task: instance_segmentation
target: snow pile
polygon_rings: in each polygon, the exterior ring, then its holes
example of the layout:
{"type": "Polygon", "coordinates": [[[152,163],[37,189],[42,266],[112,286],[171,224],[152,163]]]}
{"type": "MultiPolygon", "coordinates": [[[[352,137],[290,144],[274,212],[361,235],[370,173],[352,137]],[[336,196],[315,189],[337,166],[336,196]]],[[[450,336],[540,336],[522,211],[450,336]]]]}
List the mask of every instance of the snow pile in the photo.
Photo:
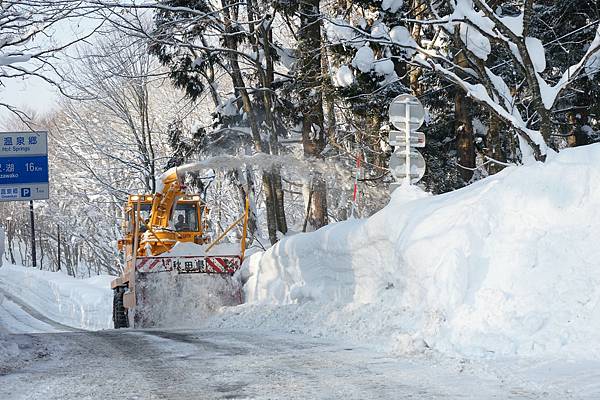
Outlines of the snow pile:
{"type": "Polygon", "coordinates": [[[92,330],[112,328],[112,293],[109,282],[115,277],[107,276],[98,276],[86,279],[76,279],[59,272],[51,272],[11,265],[6,265],[0,268],[0,287],[42,314],[53,320],[69,326],[92,330]]]}
{"type": "Polygon", "coordinates": [[[6,238],[4,229],[1,226],[0,229],[0,268],[3,264],[5,248],[5,242],[6,242],[5,238],[6,238]]]}
{"type": "Polygon", "coordinates": [[[205,255],[205,247],[192,242],[177,242],[172,249],[159,255],[165,257],[172,256],[170,257],[181,256],[201,256],[205,255]]]}
{"type": "Polygon", "coordinates": [[[0,331],[0,360],[6,360],[13,357],[17,356],[19,352],[18,346],[15,342],[10,340],[7,334],[0,331]]]}
{"type": "Polygon", "coordinates": [[[429,196],[414,187],[396,190],[389,205],[369,219],[348,221],[331,225],[313,233],[290,236],[265,252],[255,254],[248,259],[241,273],[247,304],[230,310],[211,323],[218,326],[295,330],[316,335],[339,336],[381,344],[385,349],[406,352],[432,348],[446,353],[476,356],[495,355],[561,355],[600,357],[600,267],[600,247],[595,244],[600,232],[600,145],[565,150],[545,163],[511,168],[461,190],[438,196],[429,196]]]}
{"type": "MultiPolygon", "coordinates": [[[[0,324],[0,362],[4,362],[9,359],[18,355],[19,353],[19,349],[17,344],[9,338],[8,333],[5,327],[0,324]]],[[[6,301],[4,296],[0,293],[0,307],[4,301],[6,301]]],[[[0,369],[0,375],[1,373],[1,367],[0,369]]]]}

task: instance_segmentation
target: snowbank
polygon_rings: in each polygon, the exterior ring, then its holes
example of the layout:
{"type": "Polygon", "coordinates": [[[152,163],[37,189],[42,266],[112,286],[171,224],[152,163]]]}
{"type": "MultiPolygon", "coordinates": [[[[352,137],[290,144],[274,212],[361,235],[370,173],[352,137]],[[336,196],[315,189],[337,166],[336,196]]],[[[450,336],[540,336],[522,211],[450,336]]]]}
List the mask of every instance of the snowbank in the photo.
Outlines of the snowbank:
{"type": "Polygon", "coordinates": [[[476,356],[495,355],[564,355],[596,358],[600,355],[600,248],[596,243],[600,230],[600,144],[562,151],[545,163],[511,168],[461,190],[438,196],[429,196],[414,187],[396,189],[388,206],[369,219],[348,221],[331,225],[316,232],[288,237],[266,251],[249,257],[241,273],[248,304],[230,310],[211,323],[219,326],[281,328],[317,335],[340,336],[381,344],[384,348],[404,352],[433,348],[444,353],[476,356]]]}
{"type": "Polygon", "coordinates": [[[112,328],[112,293],[109,282],[115,277],[107,276],[98,276],[86,279],[76,279],[59,272],[51,272],[11,265],[6,265],[0,268],[0,287],[50,319],[69,326],[93,330],[112,328]]]}
{"type": "MultiPolygon", "coordinates": [[[[18,355],[19,351],[18,345],[8,337],[8,332],[5,327],[0,324],[0,363],[7,362],[5,361],[9,359],[18,355]]],[[[5,301],[5,297],[0,293],[0,306],[5,301]]],[[[2,372],[0,367],[0,373],[2,372]]]]}
{"type": "Polygon", "coordinates": [[[4,227],[0,227],[0,268],[3,264],[4,256],[6,239],[5,232],[3,228],[4,227]]]}
{"type": "Polygon", "coordinates": [[[3,371],[4,364],[7,364],[9,360],[13,359],[19,355],[19,349],[18,344],[14,341],[6,334],[0,331],[0,375],[3,371]]]}

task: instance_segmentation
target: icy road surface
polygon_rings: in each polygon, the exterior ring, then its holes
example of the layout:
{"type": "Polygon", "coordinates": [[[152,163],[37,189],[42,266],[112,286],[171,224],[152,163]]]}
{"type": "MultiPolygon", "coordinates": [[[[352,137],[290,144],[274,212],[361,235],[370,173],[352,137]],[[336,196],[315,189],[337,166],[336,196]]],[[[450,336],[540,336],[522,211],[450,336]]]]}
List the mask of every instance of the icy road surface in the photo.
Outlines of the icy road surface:
{"type": "Polygon", "coordinates": [[[458,360],[442,359],[436,356],[396,357],[370,351],[367,347],[357,347],[297,334],[219,331],[120,331],[43,333],[12,335],[23,348],[25,362],[12,368],[0,368],[0,399],[195,399],[509,399],[597,399],[599,394],[600,366],[597,362],[588,365],[545,362],[521,367],[518,363],[494,361],[494,365],[458,360]]]}

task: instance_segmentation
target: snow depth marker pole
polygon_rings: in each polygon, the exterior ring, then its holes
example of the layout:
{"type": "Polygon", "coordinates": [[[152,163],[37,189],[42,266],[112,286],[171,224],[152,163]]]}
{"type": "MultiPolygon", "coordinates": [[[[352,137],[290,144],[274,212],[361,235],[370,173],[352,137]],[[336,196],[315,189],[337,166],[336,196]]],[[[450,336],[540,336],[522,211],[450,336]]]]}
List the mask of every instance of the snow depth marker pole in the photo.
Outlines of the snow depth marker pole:
{"type": "Polygon", "coordinates": [[[250,207],[249,192],[246,197],[245,206],[244,218],[243,223],[242,244],[241,247],[241,262],[243,262],[245,254],[246,246],[247,233],[249,214],[249,205],[250,207]]]}
{"type": "Polygon", "coordinates": [[[355,178],[353,194],[353,201],[351,211],[351,217],[355,218],[355,211],[357,207],[357,199],[358,185],[358,181],[360,173],[361,163],[361,155],[359,152],[359,154],[356,161],[357,172],[356,170],[355,178]]]}

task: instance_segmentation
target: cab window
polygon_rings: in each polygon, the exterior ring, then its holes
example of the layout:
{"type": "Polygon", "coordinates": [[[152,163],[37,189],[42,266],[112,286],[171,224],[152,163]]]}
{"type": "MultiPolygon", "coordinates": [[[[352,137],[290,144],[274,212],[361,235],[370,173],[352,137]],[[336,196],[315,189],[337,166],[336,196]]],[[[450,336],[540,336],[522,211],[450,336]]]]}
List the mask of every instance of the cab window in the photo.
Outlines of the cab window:
{"type": "MultiPolygon", "coordinates": [[[[142,203],[140,206],[140,219],[145,222],[149,220],[152,204],[142,203]]],[[[127,221],[129,228],[132,233],[135,228],[134,222],[137,215],[137,205],[134,205],[129,213],[127,213],[127,221]]],[[[146,230],[145,224],[140,224],[140,231],[143,232],[146,230]]]]}
{"type": "Polygon", "coordinates": [[[197,204],[193,203],[178,203],[174,211],[173,216],[172,222],[174,227],[176,231],[198,231],[197,204]]]}

